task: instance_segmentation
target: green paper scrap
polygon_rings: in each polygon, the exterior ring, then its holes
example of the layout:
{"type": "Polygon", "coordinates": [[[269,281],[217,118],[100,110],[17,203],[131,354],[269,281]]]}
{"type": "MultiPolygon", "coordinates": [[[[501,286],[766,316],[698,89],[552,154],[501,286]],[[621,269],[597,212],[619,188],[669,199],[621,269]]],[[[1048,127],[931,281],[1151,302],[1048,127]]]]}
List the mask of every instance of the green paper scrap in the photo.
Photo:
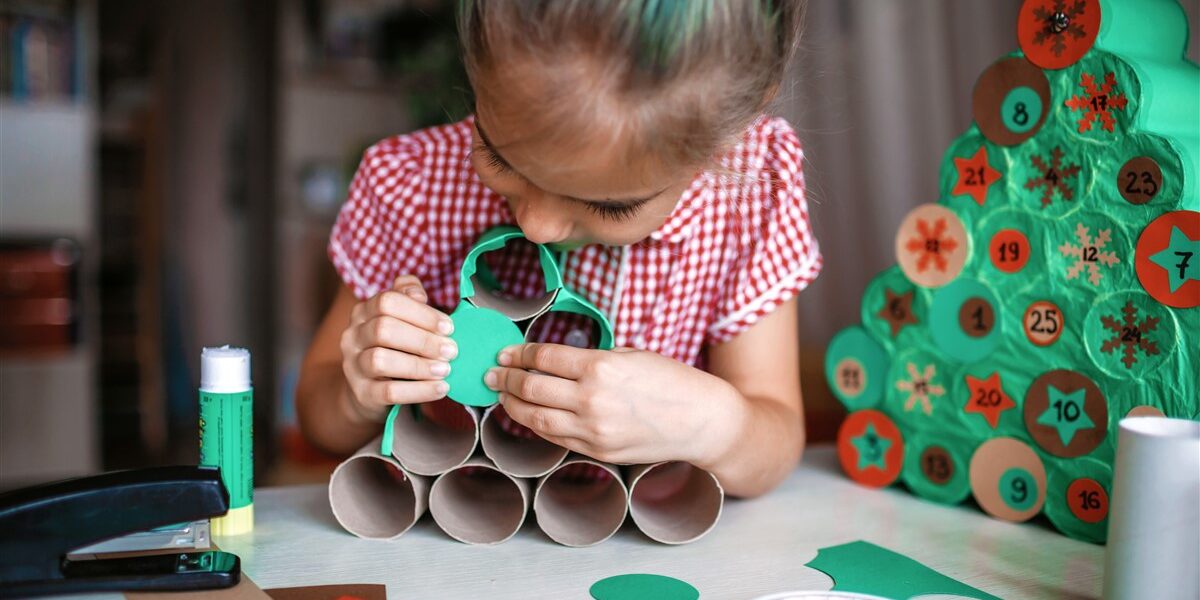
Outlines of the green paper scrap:
{"type": "Polygon", "coordinates": [[[697,600],[700,595],[698,589],[683,581],[662,575],[648,574],[625,574],[606,578],[596,582],[588,590],[594,600],[697,600]]]}
{"type": "Polygon", "coordinates": [[[832,590],[868,594],[896,600],[905,600],[919,596],[937,594],[955,595],[983,600],[996,600],[1000,599],[935,571],[917,561],[903,555],[868,542],[860,540],[840,545],[818,549],[818,556],[805,565],[823,572],[835,580],[832,590]]]}
{"type": "Polygon", "coordinates": [[[497,402],[498,393],[487,388],[483,381],[486,372],[497,365],[497,356],[504,347],[524,343],[524,337],[518,327],[505,315],[495,310],[475,306],[464,300],[451,316],[454,326],[454,333],[450,336],[459,348],[459,355],[450,362],[451,371],[446,378],[449,388],[448,396],[455,401],[469,406],[489,406],[497,402]]]}

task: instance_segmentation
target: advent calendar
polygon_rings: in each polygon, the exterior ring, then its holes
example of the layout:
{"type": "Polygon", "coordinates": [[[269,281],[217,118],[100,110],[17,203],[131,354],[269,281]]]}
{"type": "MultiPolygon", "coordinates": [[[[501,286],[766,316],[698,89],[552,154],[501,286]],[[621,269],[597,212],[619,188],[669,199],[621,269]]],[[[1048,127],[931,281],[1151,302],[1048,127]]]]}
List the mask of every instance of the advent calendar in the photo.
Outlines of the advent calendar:
{"type": "Polygon", "coordinates": [[[861,484],[882,487],[901,481],[914,495],[952,505],[971,497],[988,514],[1008,521],[1026,521],[1042,513],[1066,536],[1104,542],[1118,421],[1143,414],[1200,420],[1200,67],[1184,58],[1188,34],[1184,9],[1174,0],[1026,0],[1020,11],[1016,30],[1020,51],[998,59],[979,76],[973,92],[973,125],[950,145],[941,164],[939,202],[916,206],[900,224],[895,241],[896,265],[871,280],[862,297],[861,323],[837,333],[828,348],[824,370],[832,390],[850,412],[838,435],[839,458],[847,475],[861,484]]]}

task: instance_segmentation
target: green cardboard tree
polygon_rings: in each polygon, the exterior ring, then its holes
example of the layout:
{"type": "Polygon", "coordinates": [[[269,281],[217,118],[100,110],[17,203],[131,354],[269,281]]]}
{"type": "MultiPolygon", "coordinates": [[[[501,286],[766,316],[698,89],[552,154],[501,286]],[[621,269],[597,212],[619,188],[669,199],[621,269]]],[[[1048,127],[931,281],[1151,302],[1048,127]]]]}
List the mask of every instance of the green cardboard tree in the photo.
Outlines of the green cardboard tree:
{"type": "Polygon", "coordinates": [[[839,433],[839,457],[849,477],[868,486],[887,486],[900,479],[914,494],[938,502],[959,503],[972,494],[982,509],[998,518],[1021,522],[1042,513],[1065,535],[1104,542],[1118,421],[1132,413],[1200,420],[1200,187],[1200,67],[1183,58],[1188,34],[1184,12],[1176,0],[1025,0],[1017,22],[1020,51],[1000,59],[981,74],[973,92],[973,125],[949,146],[941,166],[939,202],[918,206],[901,222],[895,243],[898,265],[879,274],[864,290],[860,324],[841,331],[828,347],[825,369],[832,390],[851,412],[839,433]]]}

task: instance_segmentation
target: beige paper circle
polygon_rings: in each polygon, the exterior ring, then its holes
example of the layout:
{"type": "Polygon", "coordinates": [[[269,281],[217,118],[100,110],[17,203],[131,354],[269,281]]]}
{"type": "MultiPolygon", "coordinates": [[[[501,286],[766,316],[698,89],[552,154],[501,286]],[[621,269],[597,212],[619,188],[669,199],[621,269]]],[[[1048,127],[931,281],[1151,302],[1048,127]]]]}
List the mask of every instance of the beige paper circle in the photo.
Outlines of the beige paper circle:
{"type": "Polygon", "coordinates": [[[1147,405],[1141,405],[1133,408],[1125,414],[1125,418],[1136,417],[1164,417],[1166,416],[1161,410],[1156,407],[1147,405]]]}
{"type": "Polygon", "coordinates": [[[979,505],[989,514],[999,519],[1015,522],[1024,522],[1040,512],[1045,502],[1047,481],[1045,468],[1039,457],[1028,445],[1014,438],[1001,437],[989,440],[980,446],[972,456],[969,467],[969,476],[972,492],[979,505]],[[1030,507],[1022,511],[1018,511],[1012,508],[1002,499],[998,486],[1002,475],[1011,468],[1020,468],[1029,472],[1033,477],[1038,487],[1038,497],[1030,507]]]}
{"type": "Polygon", "coordinates": [[[923,204],[910,211],[901,224],[896,235],[895,250],[898,264],[909,280],[919,285],[930,288],[940,287],[955,279],[961,271],[968,255],[969,239],[961,221],[954,212],[941,205],[933,204],[923,204]]]}

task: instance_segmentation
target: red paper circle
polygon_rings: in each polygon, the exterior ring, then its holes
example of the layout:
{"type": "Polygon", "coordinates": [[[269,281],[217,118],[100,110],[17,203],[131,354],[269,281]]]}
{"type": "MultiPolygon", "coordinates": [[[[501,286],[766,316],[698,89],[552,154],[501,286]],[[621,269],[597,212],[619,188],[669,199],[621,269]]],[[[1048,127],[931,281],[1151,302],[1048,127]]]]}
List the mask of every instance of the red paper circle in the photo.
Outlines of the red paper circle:
{"type": "Polygon", "coordinates": [[[899,475],[903,464],[904,448],[903,439],[900,432],[892,420],[880,411],[869,409],[852,412],[846,419],[839,430],[837,443],[839,459],[844,472],[853,480],[860,484],[872,487],[884,487],[894,482],[899,475]],[[858,452],[852,441],[856,438],[863,435],[869,425],[872,425],[876,434],[891,443],[884,453],[884,469],[871,465],[859,470],[858,452]]]}
{"type": "Polygon", "coordinates": [[[1041,68],[1050,69],[1060,69],[1072,65],[1085,55],[1093,46],[1100,26],[1101,10],[1098,0],[1025,0],[1018,15],[1018,39],[1021,49],[1029,61],[1041,68]]]}
{"type": "MultiPolygon", "coordinates": [[[[1135,268],[1139,281],[1148,294],[1164,305],[1180,308],[1190,308],[1200,306],[1200,280],[1188,279],[1172,293],[1170,285],[1170,275],[1166,269],[1150,260],[1153,256],[1168,248],[1173,229],[1177,228],[1190,240],[1200,240],[1200,212],[1183,210],[1163,214],[1145,227],[1138,240],[1135,253],[1135,268]]],[[[1200,261],[1200,256],[1191,256],[1189,260],[1200,261]]]]}
{"type": "Polygon", "coordinates": [[[1088,478],[1078,478],[1071,483],[1066,491],[1066,502],[1072,514],[1081,521],[1088,523],[1096,523],[1101,521],[1108,515],[1108,495],[1105,489],[1095,480],[1088,478]]]}

